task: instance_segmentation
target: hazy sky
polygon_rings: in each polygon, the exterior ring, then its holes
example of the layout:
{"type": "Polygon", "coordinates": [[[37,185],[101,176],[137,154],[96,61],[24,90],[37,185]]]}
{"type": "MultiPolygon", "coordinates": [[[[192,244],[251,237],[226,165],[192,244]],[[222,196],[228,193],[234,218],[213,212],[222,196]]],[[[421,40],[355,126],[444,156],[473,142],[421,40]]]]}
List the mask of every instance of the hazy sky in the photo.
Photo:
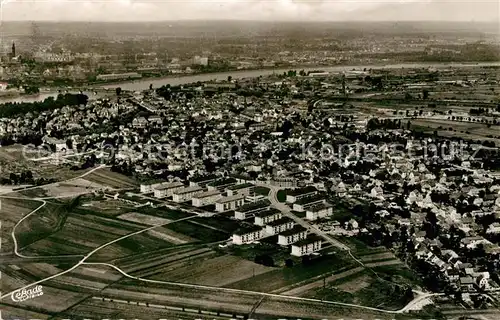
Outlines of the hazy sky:
{"type": "Polygon", "coordinates": [[[424,20],[443,21],[499,21],[499,0],[342,0],[183,0],[20,0],[0,0],[3,4],[3,20],[54,20],[105,21],[147,21],[170,20],[206,19],[225,20],[320,20],[395,21],[424,20]]]}

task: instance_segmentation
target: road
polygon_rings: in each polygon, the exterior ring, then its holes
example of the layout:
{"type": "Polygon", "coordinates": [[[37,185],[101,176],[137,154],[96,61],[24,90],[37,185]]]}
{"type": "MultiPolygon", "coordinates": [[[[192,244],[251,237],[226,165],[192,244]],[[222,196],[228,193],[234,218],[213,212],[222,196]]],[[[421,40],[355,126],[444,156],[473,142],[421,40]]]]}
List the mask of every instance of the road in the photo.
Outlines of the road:
{"type": "Polygon", "coordinates": [[[427,295],[418,297],[412,301],[406,306],[399,310],[387,310],[371,307],[341,302],[299,297],[295,296],[269,293],[260,292],[245,290],[211,286],[165,281],[148,279],[132,276],[113,264],[96,262],[96,263],[83,262],[84,265],[95,265],[106,266],[114,269],[126,277],[135,280],[152,283],[198,290],[211,290],[214,294],[227,293],[251,295],[260,296],[261,299],[268,297],[281,299],[287,301],[310,302],[354,308],[390,314],[399,314],[405,312],[423,300],[428,298],[433,295],[427,295]]]}
{"type": "MultiPolygon", "coordinates": [[[[168,285],[183,288],[210,290],[215,295],[223,293],[249,294],[259,296],[261,299],[267,297],[279,298],[291,302],[295,301],[312,302],[354,308],[391,314],[397,314],[406,312],[418,306],[424,300],[434,296],[431,294],[420,295],[403,308],[395,311],[381,309],[360,305],[338,302],[299,297],[295,296],[260,292],[193,284],[164,281],[154,280],[137,277],[128,274],[115,265],[107,263],[91,263],[86,261],[100,250],[113,244],[128,238],[148,231],[158,227],[162,227],[169,224],[191,219],[199,216],[196,215],[148,227],[128,234],[108,242],[94,249],[84,256],[74,265],[70,268],[61,272],[39,280],[7,293],[1,296],[0,300],[7,298],[13,293],[21,290],[30,288],[69,273],[83,265],[103,265],[115,269],[123,275],[128,278],[145,282],[168,285]]],[[[279,202],[276,195],[279,188],[272,186],[269,197],[275,206],[297,222],[322,237],[333,245],[349,252],[349,248],[345,245],[329,236],[320,230],[312,226],[307,222],[293,215],[287,206],[279,202]]],[[[39,259],[39,256],[35,257],[25,256],[19,253],[15,230],[24,220],[33,215],[46,205],[46,201],[39,198],[33,198],[33,200],[42,201],[41,205],[20,219],[13,229],[11,235],[14,241],[14,252],[19,258],[30,259],[39,259]]],[[[69,180],[81,178],[103,167],[102,166],[93,169],[78,177],[69,180]]],[[[27,199],[18,197],[0,196],[4,198],[27,199]]],[[[364,263],[352,257],[357,261],[364,267],[364,263]]],[[[48,258],[59,258],[56,256],[49,256],[48,258]]],[[[33,188],[44,187],[38,186],[33,188]]]]}
{"type": "Polygon", "coordinates": [[[335,239],[319,229],[312,225],[308,222],[292,213],[290,207],[283,203],[279,202],[277,196],[277,192],[283,188],[274,186],[267,184],[257,183],[256,185],[268,188],[270,189],[268,196],[273,206],[282,212],[286,216],[292,219],[297,223],[321,237],[326,240],[330,244],[343,250],[349,251],[350,249],[348,246],[335,239]]]}
{"type": "MultiPolygon", "coordinates": [[[[30,200],[40,201],[42,204],[38,207],[32,211],[21,218],[14,226],[12,230],[11,235],[14,245],[14,254],[19,257],[28,259],[33,258],[41,258],[38,256],[27,256],[23,255],[18,252],[19,248],[15,233],[16,233],[16,230],[21,223],[44,207],[48,203],[44,200],[54,199],[59,197],[47,197],[45,198],[33,198],[30,200]]],[[[106,166],[102,165],[88,171],[85,173],[77,177],[69,179],[63,182],[58,182],[46,185],[31,187],[20,190],[16,190],[16,192],[19,191],[32,190],[38,188],[45,187],[56,184],[61,183],[67,182],[81,178],[82,178],[106,166]]],[[[0,196],[1,198],[14,199],[27,199],[22,197],[0,196]]],[[[57,256],[51,256],[53,258],[57,256]]]]}

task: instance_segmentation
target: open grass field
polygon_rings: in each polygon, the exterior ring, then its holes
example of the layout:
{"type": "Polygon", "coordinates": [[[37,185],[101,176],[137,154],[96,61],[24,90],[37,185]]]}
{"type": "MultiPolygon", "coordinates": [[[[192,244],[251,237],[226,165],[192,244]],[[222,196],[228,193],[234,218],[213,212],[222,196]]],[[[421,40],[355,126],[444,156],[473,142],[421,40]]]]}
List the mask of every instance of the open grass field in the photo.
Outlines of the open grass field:
{"type": "Polygon", "coordinates": [[[97,212],[102,215],[112,217],[127,213],[134,210],[134,206],[118,200],[107,199],[95,200],[91,199],[82,201],[80,208],[97,212]]]}
{"type": "Polygon", "coordinates": [[[173,223],[164,227],[178,233],[183,234],[191,238],[199,239],[202,242],[207,243],[221,241],[225,240],[229,238],[231,234],[222,232],[220,229],[210,227],[206,227],[199,223],[194,223],[188,220],[182,221],[173,223]]]}
{"type": "Polygon", "coordinates": [[[401,286],[408,286],[418,290],[421,283],[417,276],[410,270],[396,260],[386,261],[367,263],[367,265],[371,270],[359,267],[352,269],[325,279],[321,284],[319,280],[314,287],[312,283],[307,286],[286,292],[285,294],[293,294],[311,298],[326,299],[330,300],[335,299],[339,301],[393,310],[401,308],[409,301],[404,292],[401,286]]]}
{"type": "Polygon", "coordinates": [[[275,270],[275,268],[268,267],[237,257],[229,255],[225,255],[207,259],[200,258],[198,259],[192,259],[191,264],[183,266],[161,274],[157,274],[151,278],[156,280],[177,281],[196,284],[216,286],[226,286],[232,283],[248,279],[260,274],[275,270]]]}
{"type": "Polygon", "coordinates": [[[136,182],[130,178],[118,173],[110,171],[108,168],[103,168],[93,172],[85,177],[85,180],[95,183],[113,188],[134,188],[138,186],[136,182]]]}
{"type": "Polygon", "coordinates": [[[147,215],[136,212],[128,212],[115,217],[121,220],[124,220],[134,222],[139,224],[148,225],[157,225],[167,223],[173,221],[171,220],[159,217],[147,215]]]}
{"type": "Polygon", "coordinates": [[[165,248],[143,252],[139,252],[123,257],[115,259],[111,261],[113,264],[130,273],[141,272],[147,271],[147,273],[151,273],[151,268],[155,268],[159,266],[160,268],[167,267],[170,263],[175,263],[201,255],[207,255],[207,254],[215,256],[216,253],[204,246],[197,243],[195,244],[190,244],[167,247],[165,248]]]}
{"type": "Polygon", "coordinates": [[[2,225],[1,226],[2,230],[1,235],[1,253],[10,252],[13,248],[13,241],[11,237],[11,232],[14,226],[22,217],[38,207],[42,202],[25,199],[27,200],[8,199],[2,198],[0,201],[0,213],[2,225]]]}
{"type": "MultiPolygon", "coordinates": [[[[26,252],[36,255],[84,254],[101,245],[127,234],[143,229],[144,226],[129,222],[112,219],[87,213],[82,213],[77,210],[70,212],[64,212],[61,206],[49,205],[46,213],[36,214],[27,219],[27,230],[37,230],[35,239],[24,240],[27,236],[23,233],[23,243],[30,242],[29,246],[24,245],[26,252]],[[56,210],[50,210],[55,206],[56,210]]],[[[168,246],[172,243],[144,233],[125,239],[105,248],[105,252],[97,254],[110,259],[119,256],[129,254],[139,250],[155,249],[164,246],[168,246]]]]}
{"type": "Polygon", "coordinates": [[[319,257],[307,264],[295,262],[294,266],[281,268],[244,280],[230,284],[228,287],[249,290],[265,292],[277,292],[290,289],[298,285],[312,281],[318,277],[335,273],[345,269],[354,267],[353,261],[342,255],[331,254],[319,257]]]}
{"type": "Polygon", "coordinates": [[[435,120],[420,119],[416,120],[412,120],[411,123],[412,129],[419,130],[425,132],[431,132],[438,131],[439,135],[447,137],[459,137],[478,140],[489,140],[497,142],[500,140],[496,137],[500,136],[500,126],[492,125],[489,129],[486,124],[473,123],[467,122],[462,122],[443,120],[435,120]],[[448,129],[452,128],[452,130],[448,129]]]}

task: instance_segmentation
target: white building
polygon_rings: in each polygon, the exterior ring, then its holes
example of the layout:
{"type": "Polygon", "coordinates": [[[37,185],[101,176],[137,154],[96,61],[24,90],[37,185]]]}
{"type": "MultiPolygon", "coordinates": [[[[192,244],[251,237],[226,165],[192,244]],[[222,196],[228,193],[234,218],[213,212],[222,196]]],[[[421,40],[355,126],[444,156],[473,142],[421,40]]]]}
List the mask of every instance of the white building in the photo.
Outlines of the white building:
{"type": "Polygon", "coordinates": [[[221,198],[215,202],[217,212],[223,212],[231,210],[235,210],[236,208],[241,207],[244,203],[244,196],[240,195],[237,195],[233,196],[225,197],[221,198]]]}
{"type": "Polygon", "coordinates": [[[7,89],[8,85],[8,83],[4,82],[0,82],[0,91],[5,91],[7,89]]]}
{"type": "Polygon", "coordinates": [[[178,190],[173,193],[173,201],[179,203],[188,201],[192,199],[192,197],[203,192],[204,190],[203,188],[198,186],[193,186],[195,187],[189,187],[183,188],[178,190]]]}
{"type": "Polygon", "coordinates": [[[190,180],[189,185],[192,186],[198,186],[203,187],[212,182],[216,180],[218,178],[214,175],[209,175],[211,176],[201,176],[195,177],[188,179],[190,180]]]}
{"type": "Polygon", "coordinates": [[[325,199],[319,196],[311,196],[313,197],[309,197],[303,198],[293,203],[293,210],[297,211],[302,212],[306,210],[311,207],[321,204],[325,204],[325,199]]]}
{"type": "Polygon", "coordinates": [[[333,215],[333,206],[327,203],[323,203],[311,207],[306,210],[306,219],[312,221],[316,221],[314,220],[320,219],[333,215]]]}
{"type": "Polygon", "coordinates": [[[184,184],[180,182],[171,182],[173,183],[169,183],[161,184],[153,188],[154,197],[158,198],[162,198],[172,196],[174,192],[183,188],[184,188],[184,184]]]}
{"type": "Polygon", "coordinates": [[[297,256],[301,256],[308,255],[317,251],[321,249],[322,241],[318,236],[313,235],[309,235],[304,239],[292,244],[291,255],[297,256]]]}
{"type": "Polygon", "coordinates": [[[225,179],[221,179],[211,182],[207,184],[207,187],[209,191],[216,190],[218,190],[222,192],[226,189],[232,186],[236,185],[237,182],[236,179],[232,178],[227,178],[225,179]]]}
{"type": "Polygon", "coordinates": [[[244,220],[254,216],[258,213],[264,211],[268,210],[270,207],[270,203],[267,199],[262,201],[251,203],[249,203],[235,210],[235,218],[240,220],[244,220]]]}
{"type": "Polygon", "coordinates": [[[209,191],[203,192],[192,197],[192,205],[196,207],[201,207],[213,204],[215,204],[217,200],[221,199],[222,195],[219,191],[215,190],[213,191],[209,191]]]}
{"type": "Polygon", "coordinates": [[[255,216],[254,224],[261,226],[264,226],[269,223],[282,218],[283,217],[282,213],[279,210],[272,208],[271,209],[257,213],[255,216]]]}
{"type": "Polygon", "coordinates": [[[238,230],[233,234],[233,243],[237,245],[240,245],[254,242],[255,241],[262,239],[264,237],[264,233],[263,229],[257,226],[254,226],[249,228],[238,230]]]}
{"type": "Polygon", "coordinates": [[[281,245],[288,245],[304,239],[307,237],[307,229],[299,225],[295,225],[292,229],[284,231],[278,235],[278,244],[281,245]]]}
{"type": "Polygon", "coordinates": [[[492,224],[491,224],[488,228],[486,232],[488,233],[499,234],[500,232],[500,223],[496,222],[492,224]]]}
{"type": "Polygon", "coordinates": [[[238,194],[242,195],[247,196],[253,195],[255,187],[255,186],[249,183],[243,183],[245,184],[241,184],[230,186],[227,190],[227,192],[228,196],[232,196],[238,194]]]}
{"type": "Polygon", "coordinates": [[[276,220],[275,220],[271,222],[266,225],[266,234],[271,235],[279,234],[279,233],[292,229],[294,225],[294,221],[287,217],[283,217],[283,218],[276,220]]]}
{"type": "Polygon", "coordinates": [[[318,192],[316,188],[310,186],[304,188],[292,190],[287,192],[286,201],[286,202],[290,203],[294,203],[299,200],[304,198],[313,196],[314,195],[318,192]]]}

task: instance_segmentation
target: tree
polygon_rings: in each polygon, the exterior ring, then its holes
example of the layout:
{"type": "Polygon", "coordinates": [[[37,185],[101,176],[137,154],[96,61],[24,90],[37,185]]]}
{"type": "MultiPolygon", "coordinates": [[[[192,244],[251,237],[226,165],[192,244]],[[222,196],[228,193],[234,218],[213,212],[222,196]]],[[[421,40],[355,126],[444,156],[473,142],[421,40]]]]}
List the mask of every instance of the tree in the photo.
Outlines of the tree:
{"type": "Polygon", "coordinates": [[[121,87],[118,87],[114,90],[116,91],[116,95],[119,96],[120,96],[120,95],[122,91],[121,87]]]}
{"type": "Polygon", "coordinates": [[[228,82],[231,82],[232,80],[232,76],[228,76],[227,79],[228,82]]]}
{"type": "Polygon", "coordinates": [[[153,88],[153,84],[150,84],[149,86],[149,90],[152,90],[153,88]]]}
{"type": "Polygon", "coordinates": [[[423,92],[423,99],[426,100],[428,99],[429,95],[429,91],[426,89],[424,89],[423,92]]]}

